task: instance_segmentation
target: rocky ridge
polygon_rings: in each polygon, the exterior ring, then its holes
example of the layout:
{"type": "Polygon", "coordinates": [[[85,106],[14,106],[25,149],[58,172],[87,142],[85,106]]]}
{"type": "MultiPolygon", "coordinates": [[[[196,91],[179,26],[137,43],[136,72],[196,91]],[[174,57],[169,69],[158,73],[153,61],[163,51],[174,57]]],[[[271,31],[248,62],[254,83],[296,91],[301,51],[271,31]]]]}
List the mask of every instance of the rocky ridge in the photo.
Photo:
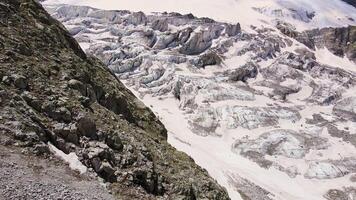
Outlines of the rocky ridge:
{"type": "MultiPolygon", "coordinates": [[[[77,43],[59,22],[55,20],[34,0],[2,0],[0,4],[0,117],[0,142],[1,148],[9,149],[14,148],[22,149],[22,153],[39,155],[43,159],[52,155],[50,145],[53,144],[56,154],[71,156],[76,155],[68,161],[80,160],[81,169],[89,169],[89,172],[101,177],[116,199],[229,199],[225,190],[209,177],[206,171],[199,167],[185,154],[176,150],[167,143],[167,130],[152,112],[141,102],[97,59],[86,55],[77,43]]],[[[32,186],[38,189],[38,197],[49,199],[56,199],[60,196],[53,196],[36,186],[32,186]]],[[[12,188],[0,186],[0,195],[14,200],[18,196],[6,196],[12,188]]],[[[130,19],[130,23],[140,23],[144,18],[140,13],[130,19]]],[[[32,190],[17,189],[18,193],[29,197],[32,190]]],[[[55,184],[43,176],[41,184],[55,184]]],[[[63,191],[62,187],[53,189],[63,191]]],[[[1,169],[6,166],[1,164],[1,169]]]]}

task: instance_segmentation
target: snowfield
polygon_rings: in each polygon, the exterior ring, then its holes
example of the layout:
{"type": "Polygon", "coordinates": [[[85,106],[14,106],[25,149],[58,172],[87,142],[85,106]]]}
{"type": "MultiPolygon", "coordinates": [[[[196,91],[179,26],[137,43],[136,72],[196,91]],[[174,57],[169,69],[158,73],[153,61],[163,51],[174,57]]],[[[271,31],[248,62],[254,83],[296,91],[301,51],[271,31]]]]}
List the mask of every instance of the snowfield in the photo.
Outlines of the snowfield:
{"type": "MultiPolygon", "coordinates": [[[[342,57],[326,47],[339,38],[328,38],[327,42],[320,39],[334,34],[317,35],[324,33],[300,32],[315,28],[356,26],[356,9],[340,0],[331,0],[326,3],[322,0],[237,0],[209,1],[197,0],[185,1],[167,0],[135,1],[49,0],[44,2],[49,12],[66,26],[86,52],[94,55],[103,61],[132,92],[154,111],[167,128],[169,135],[168,141],[176,148],[188,154],[228,191],[231,199],[238,200],[245,196],[254,199],[298,200],[303,199],[312,200],[335,199],[335,191],[351,200],[356,199],[356,66],[354,55],[344,50],[342,57]],[[313,48],[303,37],[309,33],[319,40],[313,41],[313,48]],[[158,13],[167,12],[192,13],[199,17],[209,17],[215,20],[174,13],[158,13]],[[130,11],[108,11],[95,8],[126,10],[130,11]],[[81,5],[72,6],[58,4],[81,5]]],[[[354,41],[346,41],[345,45],[355,45],[354,41]]],[[[343,28],[347,36],[349,28],[343,28]]]]}

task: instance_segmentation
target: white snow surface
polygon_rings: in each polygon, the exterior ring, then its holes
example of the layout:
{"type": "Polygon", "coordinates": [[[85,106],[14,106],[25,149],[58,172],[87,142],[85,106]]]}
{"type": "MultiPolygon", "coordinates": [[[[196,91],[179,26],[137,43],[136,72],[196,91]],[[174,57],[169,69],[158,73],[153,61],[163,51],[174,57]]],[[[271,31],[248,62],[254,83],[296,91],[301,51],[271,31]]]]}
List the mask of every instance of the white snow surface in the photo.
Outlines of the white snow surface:
{"type": "Polygon", "coordinates": [[[59,4],[82,5],[103,9],[112,10],[116,9],[120,10],[141,11],[148,13],[157,12],[178,12],[182,14],[186,14],[191,13],[199,17],[209,17],[221,21],[233,23],[239,22],[246,30],[251,25],[262,25],[266,26],[277,19],[281,19],[290,22],[296,26],[298,30],[302,30],[314,28],[326,27],[330,26],[334,27],[352,25],[356,25],[356,9],[346,3],[339,0],[308,0],[182,0],[99,0],[47,0],[44,4],[59,4]],[[311,13],[315,12],[315,17],[307,23],[301,20],[306,12],[311,13]],[[260,8],[264,10],[264,13],[259,13],[253,8],[260,8]],[[290,9],[295,9],[296,11],[292,13],[290,9]],[[352,17],[355,21],[351,20],[352,17]]]}
{"type": "Polygon", "coordinates": [[[66,154],[62,151],[57,148],[52,144],[49,141],[48,145],[50,149],[54,154],[56,156],[61,159],[65,162],[69,164],[69,166],[72,170],[76,170],[80,172],[82,174],[86,172],[87,171],[87,167],[82,164],[79,160],[77,155],[73,152],[66,154]]]}

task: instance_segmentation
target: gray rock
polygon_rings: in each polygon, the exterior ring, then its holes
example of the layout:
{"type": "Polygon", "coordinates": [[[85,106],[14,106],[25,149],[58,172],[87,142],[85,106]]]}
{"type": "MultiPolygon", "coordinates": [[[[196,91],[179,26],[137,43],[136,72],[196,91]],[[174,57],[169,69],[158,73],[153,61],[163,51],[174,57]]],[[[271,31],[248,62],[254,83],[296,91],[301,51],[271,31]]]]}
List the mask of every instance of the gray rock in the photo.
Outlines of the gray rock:
{"type": "Polygon", "coordinates": [[[247,64],[233,71],[229,76],[229,80],[232,81],[240,81],[245,82],[249,79],[251,78],[255,78],[256,77],[258,73],[258,69],[256,65],[253,63],[247,63],[247,64]]]}
{"type": "Polygon", "coordinates": [[[342,57],[347,56],[351,61],[356,61],[355,45],[356,41],[356,26],[348,26],[348,27],[316,29],[307,31],[300,33],[295,38],[300,42],[304,44],[308,47],[312,49],[325,47],[331,51],[335,55],[342,57]]]}
{"type": "Polygon", "coordinates": [[[69,127],[64,123],[57,123],[53,125],[53,132],[57,135],[63,138],[66,138],[70,132],[70,127],[69,127]]]}
{"type": "Polygon", "coordinates": [[[56,114],[57,112],[59,117],[57,118],[66,122],[70,122],[71,120],[71,113],[68,109],[64,107],[60,107],[56,112],[56,114]]]}
{"type": "Polygon", "coordinates": [[[284,101],[286,100],[288,95],[298,93],[300,90],[300,88],[296,88],[280,86],[281,85],[276,85],[272,88],[274,88],[271,94],[270,93],[270,97],[274,99],[278,99],[284,101]]]}
{"type": "Polygon", "coordinates": [[[57,107],[53,101],[52,101],[44,103],[41,107],[41,111],[42,110],[47,113],[48,116],[53,119],[57,121],[62,121],[67,122],[67,123],[71,121],[71,113],[66,107],[62,107],[56,108],[57,107]]]}
{"type": "Polygon", "coordinates": [[[61,7],[56,10],[58,17],[63,18],[79,17],[83,17],[87,16],[88,12],[89,14],[90,7],[72,6],[66,5],[62,7],[61,7]]]}
{"type": "Polygon", "coordinates": [[[164,32],[168,30],[168,21],[165,19],[161,20],[159,19],[152,22],[152,29],[162,31],[160,32],[164,32]]]}
{"type": "Polygon", "coordinates": [[[67,143],[66,142],[64,139],[57,137],[55,141],[54,140],[54,145],[60,150],[67,154],[71,153],[70,152],[70,145],[67,143]]]}
{"type": "Polygon", "coordinates": [[[129,59],[123,62],[116,64],[112,64],[107,67],[114,73],[120,73],[132,71],[138,67],[142,64],[142,58],[138,57],[140,58],[130,59],[129,59]]]}
{"type": "Polygon", "coordinates": [[[96,172],[99,172],[101,166],[101,162],[100,158],[96,157],[95,157],[91,159],[91,164],[93,168],[96,172]]]}
{"type": "Polygon", "coordinates": [[[21,94],[21,95],[23,99],[27,102],[27,104],[33,108],[38,111],[41,111],[41,108],[42,104],[40,100],[29,92],[27,91],[26,91],[21,94]]]}
{"type": "Polygon", "coordinates": [[[142,12],[135,12],[131,14],[130,14],[127,19],[127,23],[135,25],[146,24],[147,24],[147,20],[148,22],[146,15],[142,12]]]}
{"type": "Polygon", "coordinates": [[[8,85],[10,85],[11,84],[11,80],[9,76],[3,76],[2,78],[2,82],[8,85]]]}
{"type": "Polygon", "coordinates": [[[340,101],[335,105],[333,109],[333,113],[336,115],[352,121],[356,122],[356,97],[350,97],[340,101]]]}
{"type": "Polygon", "coordinates": [[[156,49],[164,49],[168,47],[174,47],[178,45],[177,40],[178,42],[178,34],[176,33],[172,33],[174,34],[170,34],[160,35],[157,41],[154,45],[153,48],[156,49]]]}
{"type": "Polygon", "coordinates": [[[80,81],[78,80],[72,79],[68,81],[68,87],[72,88],[73,89],[78,90],[81,94],[85,94],[85,88],[84,84],[80,81]]]}
{"type": "Polygon", "coordinates": [[[288,36],[293,38],[297,37],[298,33],[296,30],[296,28],[292,25],[288,23],[280,21],[278,21],[276,27],[279,30],[284,34],[288,36]]]}
{"type": "Polygon", "coordinates": [[[156,194],[160,194],[163,192],[160,185],[159,179],[158,175],[154,172],[150,172],[152,171],[147,169],[146,170],[140,169],[133,172],[133,182],[141,186],[147,191],[150,193],[156,194]]]}
{"type": "Polygon", "coordinates": [[[40,155],[49,154],[50,152],[48,145],[47,145],[43,143],[38,143],[40,144],[36,144],[34,147],[34,152],[38,155],[40,155]]]}
{"type": "Polygon", "coordinates": [[[193,63],[196,67],[200,68],[204,68],[205,66],[214,65],[220,65],[222,61],[222,58],[214,52],[207,52],[200,56],[199,57],[196,61],[193,61],[193,63]]]}
{"type": "Polygon", "coordinates": [[[116,181],[115,169],[109,164],[111,163],[106,162],[102,162],[98,170],[98,172],[101,176],[103,178],[107,181],[112,182],[116,181]]]}
{"type": "Polygon", "coordinates": [[[240,33],[241,33],[241,27],[239,23],[238,23],[234,25],[230,24],[227,24],[225,29],[225,33],[229,36],[231,36],[229,37],[235,36],[240,33]]]}
{"type": "Polygon", "coordinates": [[[111,23],[121,23],[122,21],[122,14],[124,14],[124,13],[120,11],[102,10],[96,10],[93,12],[88,13],[88,16],[97,19],[99,21],[103,21],[111,23]]]}
{"type": "Polygon", "coordinates": [[[79,144],[79,138],[77,134],[73,132],[70,132],[66,138],[66,141],[70,142],[74,144],[79,144]]]}
{"type": "Polygon", "coordinates": [[[80,114],[77,119],[77,123],[76,125],[79,133],[82,135],[92,139],[96,139],[98,137],[97,134],[96,124],[95,124],[94,120],[91,119],[90,116],[84,114],[80,114]]]}
{"type": "Polygon", "coordinates": [[[193,33],[192,34],[190,38],[180,49],[180,53],[188,55],[196,55],[201,53],[208,49],[212,44],[212,39],[207,32],[201,31],[203,32],[193,33]]]}
{"type": "Polygon", "coordinates": [[[114,133],[108,135],[106,139],[106,144],[111,148],[115,150],[120,151],[123,149],[123,145],[121,140],[119,136],[118,137],[118,133],[114,132],[114,133]]]}
{"type": "Polygon", "coordinates": [[[26,89],[28,86],[27,78],[26,77],[21,75],[15,75],[17,74],[11,76],[12,80],[13,79],[15,87],[17,87],[19,89],[26,89]]]}
{"type": "Polygon", "coordinates": [[[183,44],[187,42],[190,37],[192,32],[193,32],[193,29],[189,27],[190,28],[186,28],[180,31],[179,34],[178,39],[181,44],[183,44]]]}

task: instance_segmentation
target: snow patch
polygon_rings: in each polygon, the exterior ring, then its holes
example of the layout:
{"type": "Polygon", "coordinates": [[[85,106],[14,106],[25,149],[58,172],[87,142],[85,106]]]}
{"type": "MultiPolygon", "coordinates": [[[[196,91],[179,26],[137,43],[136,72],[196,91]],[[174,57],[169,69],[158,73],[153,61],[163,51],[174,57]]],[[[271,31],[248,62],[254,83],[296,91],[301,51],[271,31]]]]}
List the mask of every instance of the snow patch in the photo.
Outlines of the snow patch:
{"type": "Polygon", "coordinates": [[[350,71],[356,72],[356,63],[355,63],[351,61],[345,56],[344,58],[337,56],[332,53],[325,47],[321,49],[316,49],[315,53],[316,59],[319,62],[323,64],[340,68],[345,70],[350,71]]]}
{"type": "Polygon", "coordinates": [[[57,148],[52,144],[49,142],[48,141],[48,145],[51,151],[52,152],[59,158],[68,163],[70,168],[74,170],[76,170],[80,172],[80,174],[84,174],[87,170],[87,167],[82,164],[79,160],[77,155],[73,152],[66,154],[62,151],[57,148]]]}

